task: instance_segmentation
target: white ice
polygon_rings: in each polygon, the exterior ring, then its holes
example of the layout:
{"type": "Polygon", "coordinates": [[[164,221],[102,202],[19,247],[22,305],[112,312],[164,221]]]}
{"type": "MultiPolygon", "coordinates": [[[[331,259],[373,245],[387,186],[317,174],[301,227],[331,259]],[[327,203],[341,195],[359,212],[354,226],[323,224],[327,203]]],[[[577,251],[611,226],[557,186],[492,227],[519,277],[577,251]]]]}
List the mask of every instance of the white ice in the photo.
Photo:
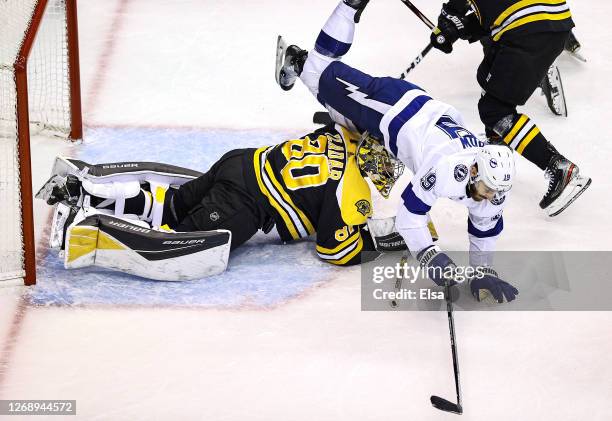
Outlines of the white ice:
{"type": "MultiPolygon", "coordinates": [[[[32,290],[0,288],[0,399],[77,399],[78,420],[377,420],[382,419],[441,420],[454,418],[430,407],[430,394],[453,398],[454,390],[446,316],[443,312],[360,312],[359,268],[333,269],[315,259],[312,242],[280,247],[271,236],[259,235],[232,259],[229,273],[214,280],[168,286],[97,270],[64,272],[56,255],[45,249],[49,210],[38,202],[35,208],[40,284],[32,290]]],[[[302,85],[285,94],[273,83],[273,51],[278,33],[291,42],[309,48],[335,4],[335,0],[223,2],[188,0],[79,0],[82,84],[86,137],[84,145],[68,145],[56,139],[34,138],[34,189],[47,178],[54,154],[63,153],[91,161],[158,160],[204,170],[226,149],[275,143],[312,130],[311,114],[321,108],[302,85]]],[[[455,315],[466,420],[612,420],[612,312],[460,312],[455,315]]],[[[584,64],[564,55],[559,61],[569,105],[569,119],[553,117],[537,92],[524,109],[558,148],[593,178],[593,185],[568,211],[550,222],[536,206],[546,186],[540,171],[520,158],[518,181],[504,216],[506,228],[498,246],[504,250],[611,250],[612,226],[607,218],[612,204],[609,135],[612,51],[608,30],[601,17],[611,15],[612,5],[606,0],[571,1],[579,38],[589,62],[584,64]]],[[[428,41],[428,29],[398,0],[376,0],[367,7],[346,62],[375,75],[399,75],[428,41]]],[[[434,51],[411,74],[411,80],[463,112],[473,131],[481,131],[476,105],[480,92],[474,77],[481,53],[478,45],[459,44],[450,57],[434,51]]],[[[432,210],[444,249],[466,249],[465,210],[445,200],[432,210]]],[[[442,2],[421,1],[415,3],[433,20],[442,2]]]]}

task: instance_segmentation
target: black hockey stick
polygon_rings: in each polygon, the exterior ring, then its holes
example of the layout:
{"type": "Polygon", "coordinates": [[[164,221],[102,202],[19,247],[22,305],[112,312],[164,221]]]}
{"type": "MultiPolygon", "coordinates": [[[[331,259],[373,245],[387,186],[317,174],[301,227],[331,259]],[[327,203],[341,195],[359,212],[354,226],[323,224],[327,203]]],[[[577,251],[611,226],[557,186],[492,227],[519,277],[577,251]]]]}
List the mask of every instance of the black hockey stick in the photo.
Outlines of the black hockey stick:
{"type": "MultiPolygon", "coordinates": [[[[401,0],[403,4],[407,6],[430,30],[433,30],[435,26],[421,11],[408,0],[401,0]]],[[[417,57],[405,71],[401,74],[400,79],[405,79],[409,72],[413,70],[433,48],[433,46],[430,42],[421,53],[417,57]]]]}
{"type": "Polygon", "coordinates": [[[459,414],[459,415],[463,413],[463,409],[461,403],[461,394],[459,376],[459,368],[454,325],[452,300],[450,293],[450,289],[447,282],[445,289],[445,295],[450,335],[454,374],[457,402],[456,404],[433,394],[430,398],[432,405],[436,408],[443,411],[459,414]]]}
{"type": "Polygon", "coordinates": [[[407,6],[420,20],[428,26],[430,30],[433,30],[435,26],[421,11],[408,0],[400,0],[403,4],[407,6]]]}
{"type": "Polygon", "coordinates": [[[407,77],[408,73],[412,71],[423,59],[431,50],[433,46],[430,42],[421,53],[415,59],[407,69],[400,75],[400,79],[404,79],[407,77]]]}

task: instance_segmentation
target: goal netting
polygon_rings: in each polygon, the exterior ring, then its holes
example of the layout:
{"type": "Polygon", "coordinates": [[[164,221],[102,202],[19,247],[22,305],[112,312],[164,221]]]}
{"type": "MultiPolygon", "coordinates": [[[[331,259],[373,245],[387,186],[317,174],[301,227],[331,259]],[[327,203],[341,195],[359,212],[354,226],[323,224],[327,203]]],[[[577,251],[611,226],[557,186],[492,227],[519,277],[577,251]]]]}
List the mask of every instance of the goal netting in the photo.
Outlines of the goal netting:
{"type": "Polygon", "coordinates": [[[81,138],[80,103],[78,76],[78,50],[76,28],[76,0],[0,0],[0,242],[0,280],[23,278],[30,285],[35,279],[30,146],[30,135],[44,131],[67,138],[81,138]]]}

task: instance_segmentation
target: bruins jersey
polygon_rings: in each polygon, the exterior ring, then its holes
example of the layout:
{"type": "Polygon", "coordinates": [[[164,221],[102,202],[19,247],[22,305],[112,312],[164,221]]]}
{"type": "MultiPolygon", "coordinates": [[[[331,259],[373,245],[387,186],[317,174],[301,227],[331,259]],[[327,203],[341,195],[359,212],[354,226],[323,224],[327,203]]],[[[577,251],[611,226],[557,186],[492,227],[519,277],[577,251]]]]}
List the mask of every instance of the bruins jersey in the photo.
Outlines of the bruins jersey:
{"type": "Polygon", "coordinates": [[[360,252],[374,249],[370,236],[362,228],[373,211],[370,188],[358,169],[355,158],[358,136],[339,125],[325,127],[299,139],[290,140],[278,145],[260,148],[253,152],[252,167],[245,172],[247,185],[275,221],[281,239],[285,241],[295,240],[316,234],[316,251],[320,257],[330,263],[341,265],[360,264],[360,252]]]}
{"type": "Polygon", "coordinates": [[[478,19],[482,28],[489,34],[494,41],[498,41],[503,37],[507,39],[520,35],[538,32],[559,32],[571,30],[574,26],[569,7],[565,0],[450,0],[449,4],[457,10],[461,10],[467,1],[478,19]]]}

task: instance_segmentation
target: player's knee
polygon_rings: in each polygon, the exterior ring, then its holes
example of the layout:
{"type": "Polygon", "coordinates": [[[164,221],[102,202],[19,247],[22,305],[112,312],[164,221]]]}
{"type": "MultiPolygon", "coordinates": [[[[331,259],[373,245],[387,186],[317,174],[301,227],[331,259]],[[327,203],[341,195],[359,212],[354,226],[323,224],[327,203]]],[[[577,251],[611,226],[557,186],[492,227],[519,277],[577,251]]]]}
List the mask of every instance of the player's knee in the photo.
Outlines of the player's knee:
{"type": "Polygon", "coordinates": [[[325,56],[313,50],[309,53],[300,76],[300,78],[305,85],[315,96],[318,94],[320,81],[324,72],[328,73],[329,66],[337,60],[333,58],[325,56]]]}
{"type": "Polygon", "coordinates": [[[478,104],[478,107],[481,120],[487,129],[493,131],[502,137],[505,134],[506,126],[511,125],[517,115],[516,108],[512,105],[499,100],[491,95],[485,93],[481,98],[478,104]]]}

